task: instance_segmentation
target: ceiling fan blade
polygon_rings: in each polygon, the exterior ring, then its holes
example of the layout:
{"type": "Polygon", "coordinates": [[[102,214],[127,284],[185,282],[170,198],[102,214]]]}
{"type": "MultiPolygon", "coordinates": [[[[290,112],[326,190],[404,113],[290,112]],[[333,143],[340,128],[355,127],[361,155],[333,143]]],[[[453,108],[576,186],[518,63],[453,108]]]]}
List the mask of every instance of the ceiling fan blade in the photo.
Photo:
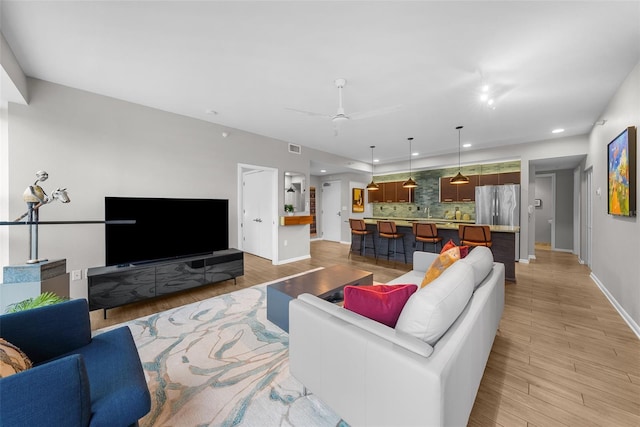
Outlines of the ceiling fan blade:
{"type": "Polygon", "coordinates": [[[404,108],[402,104],[398,105],[362,112],[353,113],[348,115],[351,120],[356,120],[368,118],[382,115],[389,114],[396,112],[404,108]]]}
{"type": "Polygon", "coordinates": [[[285,107],[285,109],[291,111],[309,116],[318,117],[330,118],[333,116],[326,114],[313,112],[301,110],[290,108],[285,107]]]}

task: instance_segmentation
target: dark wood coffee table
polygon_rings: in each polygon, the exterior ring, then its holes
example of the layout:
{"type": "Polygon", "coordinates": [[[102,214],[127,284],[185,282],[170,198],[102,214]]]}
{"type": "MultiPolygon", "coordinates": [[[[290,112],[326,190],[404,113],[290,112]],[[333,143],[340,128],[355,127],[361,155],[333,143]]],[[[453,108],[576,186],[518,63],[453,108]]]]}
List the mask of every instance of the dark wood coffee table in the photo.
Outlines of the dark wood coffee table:
{"type": "Polygon", "coordinates": [[[275,324],[285,331],[289,332],[289,301],[304,293],[308,293],[332,302],[337,302],[343,300],[343,288],[348,285],[373,285],[373,273],[340,265],[336,265],[288,279],[267,286],[267,319],[275,324]]]}

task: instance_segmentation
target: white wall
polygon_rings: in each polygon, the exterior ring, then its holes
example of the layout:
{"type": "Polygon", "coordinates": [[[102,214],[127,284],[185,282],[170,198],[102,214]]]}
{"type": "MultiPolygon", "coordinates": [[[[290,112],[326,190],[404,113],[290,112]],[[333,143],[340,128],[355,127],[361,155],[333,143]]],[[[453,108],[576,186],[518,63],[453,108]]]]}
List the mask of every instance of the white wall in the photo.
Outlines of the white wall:
{"type": "MultiPolygon", "coordinates": [[[[607,215],[607,144],[624,129],[629,126],[640,127],[640,64],[639,62],[617,92],[599,119],[606,119],[604,126],[595,126],[589,137],[590,148],[586,168],[593,167],[593,235],[592,276],[619,309],[640,337],[640,264],[637,257],[640,252],[640,223],[638,217],[628,218],[607,215]]],[[[636,172],[636,182],[638,182],[638,172],[636,172]]]]}
{"type": "MultiPolygon", "coordinates": [[[[52,203],[41,208],[40,221],[104,220],[104,196],[189,197],[229,199],[230,216],[229,231],[230,246],[237,247],[237,163],[246,163],[278,169],[278,189],[284,189],[284,170],[296,170],[309,176],[309,158],[319,155],[332,161],[330,154],[304,149],[301,154],[289,153],[285,142],[199,120],[170,113],[35,79],[28,79],[30,105],[8,104],[7,120],[2,120],[3,125],[2,165],[9,165],[0,169],[0,199],[3,203],[1,220],[14,220],[27,209],[21,195],[25,188],[34,182],[36,170],[47,170],[50,179],[41,185],[49,194],[57,187],[67,187],[71,198],[71,204],[52,203]],[[228,138],[222,137],[222,131],[228,132],[228,138]]],[[[104,265],[104,225],[50,225],[40,226],[39,257],[53,259],[66,258],[68,271],[104,265]]],[[[25,263],[29,255],[27,226],[4,227],[1,259],[2,265],[25,263]]],[[[302,257],[310,255],[308,242],[289,248],[286,257],[302,257]]],[[[86,280],[72,282],[72,297],[86,295],[86,280]]],[[[279,190],[279,212],[283,214],[284,192],[279,190]]],[[[179,221],[195,217],[195,213],[187,213],[179,221]]],[[[285,237],[291,239],[283,227],[277,227],[285,237]]]]}
{"type": "Polygon", "coordinates": [[[555,204],[553,185],[554,180],[552,174],[536,174],[535,189],[535,199],[541,200],[541,206],[534,208],[535,218],[535,242],[551,244],[553,239],[552,235],[553,231],[553,227],[549,221],[554,218],[555,204]]]}

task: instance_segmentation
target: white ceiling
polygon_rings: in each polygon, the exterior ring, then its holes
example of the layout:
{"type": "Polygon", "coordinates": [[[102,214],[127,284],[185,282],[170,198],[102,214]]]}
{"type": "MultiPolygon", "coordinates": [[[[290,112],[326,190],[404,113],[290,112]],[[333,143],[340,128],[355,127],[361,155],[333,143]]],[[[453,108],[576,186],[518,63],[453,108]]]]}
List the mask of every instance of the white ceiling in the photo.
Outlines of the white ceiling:
{"type": "Polygon", "coordinates": [[[414,137],[413,150],[424,156],[458,151],[457,125],[463,125],[462,142],[472,142],[471,150],[588,133],[619,86],[640,59],[640,1],[527,1],[411,1],[407,2],[259,1],[46,1],[1,0],[0,28],[25,72],[29,76],[284,140],[369,163],[371,159],[370,145],[376,145],[376,156],[384,163],[407,159],[407,137],[414,137]],[[304,115],[290,110],[295,109],[333,115],[337,111],[338,93],[333,81],[338,77],[348,80],[343,92],[345,114],[403,106],[393,113],[345,122],[336,137],[330,118],[304,115]],[[481,87],[488,83],[495,101],[495,110],[480,102],[481,87]],[[553,136],[550,130],[560,127],[567,131],[553,136]]]}

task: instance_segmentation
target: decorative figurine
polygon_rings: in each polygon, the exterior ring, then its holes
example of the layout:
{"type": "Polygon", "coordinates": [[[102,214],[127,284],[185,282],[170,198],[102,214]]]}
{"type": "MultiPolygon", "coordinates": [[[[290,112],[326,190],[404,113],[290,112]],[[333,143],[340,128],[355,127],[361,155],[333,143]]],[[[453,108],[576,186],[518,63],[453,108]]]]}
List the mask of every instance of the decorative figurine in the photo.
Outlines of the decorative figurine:
{"type": "Polygon", "coordinates": [[[25,190],[23,194],[23,200],[27,203],[28,211],[15,220],[16,222],[21,220],[27,216],[27,222],[30,226],[29,232],[30,236],[30,258],[26,264],[34,264],[45,260],[38,260],[38,233],[39,211],[40,207],[53,201],[58,200],[64,203],[69,203],[70,199],[65,188],[58,188],[53,192],[50,198],[38,183],[48,180],[48,173],[45,171],[38,171],[36,174],[36,181],[25,190]]]}

